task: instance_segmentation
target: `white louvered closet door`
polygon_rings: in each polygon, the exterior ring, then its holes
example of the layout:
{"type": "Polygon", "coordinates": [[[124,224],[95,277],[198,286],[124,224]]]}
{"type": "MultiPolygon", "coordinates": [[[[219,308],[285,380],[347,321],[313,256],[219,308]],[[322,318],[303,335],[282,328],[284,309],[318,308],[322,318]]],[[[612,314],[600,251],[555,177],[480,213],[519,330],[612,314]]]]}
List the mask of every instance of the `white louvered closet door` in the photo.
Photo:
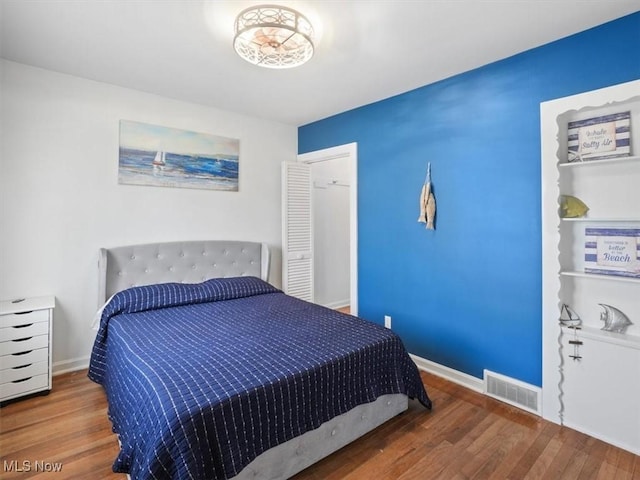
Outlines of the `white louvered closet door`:
{"type": "Polygon", "coordinates": [[[283,162],[282,171],[282,190],[283,194],[282,203],[283,213],[282,217],[283,231],[283,286],[284,292],[292,296],[308,301],[313,302],[313,251],[311,169],[308,164],[296,162],[283,162]]]}

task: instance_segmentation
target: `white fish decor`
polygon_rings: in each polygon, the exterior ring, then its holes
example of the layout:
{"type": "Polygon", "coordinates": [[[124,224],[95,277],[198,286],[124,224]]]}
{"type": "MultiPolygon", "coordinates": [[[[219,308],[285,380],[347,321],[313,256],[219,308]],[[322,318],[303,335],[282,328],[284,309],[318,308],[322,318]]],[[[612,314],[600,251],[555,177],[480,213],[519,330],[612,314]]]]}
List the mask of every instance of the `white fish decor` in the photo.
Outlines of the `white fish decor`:
{"type": "Polygon", "coordinates": [[[609,305],[603,304],[598,304],[605,310],[601,313],[600,318],[606,325],[600,330],[620,333],[624,333],[628,326],[632,324],[632,323],[626,315],[618,309],[609,305]]]}
{"type": "Polygon", "coordinates": [[[418,220],[418,222],[426,224],[426,229],[435,230],[435,225],[436,203],[431,184],[431,164],[429,161],[427,171],[427,176],[420,195],[420,214],[418,220]]]}

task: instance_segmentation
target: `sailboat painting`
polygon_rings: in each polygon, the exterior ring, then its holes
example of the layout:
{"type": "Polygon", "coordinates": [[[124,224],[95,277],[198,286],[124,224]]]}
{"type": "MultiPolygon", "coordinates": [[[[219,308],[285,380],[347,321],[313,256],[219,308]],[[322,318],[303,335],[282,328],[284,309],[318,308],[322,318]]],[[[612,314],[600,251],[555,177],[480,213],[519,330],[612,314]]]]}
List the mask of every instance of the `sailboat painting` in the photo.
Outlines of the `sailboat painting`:
{"type": "Polygon", "coordinates": [[[188,188],[233,191],[239,191],[239,140],[230,138],[160,126],[125,120],[120,120],[120,133],[118,184],[188,188]]]}
{"type": "Polygon", "coordinates": [[[152,163],[153,166],[160,169],[164,168],[166,165],[165,156],[165,152],[161,151],[158,151],[152,163]]]}

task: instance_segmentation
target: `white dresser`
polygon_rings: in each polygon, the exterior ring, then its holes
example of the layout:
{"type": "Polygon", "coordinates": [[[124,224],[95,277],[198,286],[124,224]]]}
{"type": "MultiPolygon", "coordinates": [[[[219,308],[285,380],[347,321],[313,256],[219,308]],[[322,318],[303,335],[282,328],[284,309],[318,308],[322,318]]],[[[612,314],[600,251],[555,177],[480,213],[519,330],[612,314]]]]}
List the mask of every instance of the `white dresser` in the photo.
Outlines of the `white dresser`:
{"type": "Polygon", "coordinates": [[[28,298],[16,303],[10,300],[0,302],[0,402],[5,402],[12,399],[39,392],[49,391],[51,387],[52,369],[51,348],[53,310],[55,306],[55,297],[51,296],[28,298]]]}

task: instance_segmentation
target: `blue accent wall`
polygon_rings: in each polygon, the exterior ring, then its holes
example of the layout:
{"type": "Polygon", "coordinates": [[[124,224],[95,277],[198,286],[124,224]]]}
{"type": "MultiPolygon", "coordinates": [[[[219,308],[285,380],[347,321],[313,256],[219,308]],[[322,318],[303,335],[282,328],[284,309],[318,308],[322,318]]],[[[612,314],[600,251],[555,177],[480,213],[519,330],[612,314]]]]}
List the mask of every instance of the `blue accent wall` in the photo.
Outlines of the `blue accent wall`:
{"type": "Polygon", "coordinates": [[[592,29],[436,83],[298,128],[300,154],[352,142],[358,142],[359,315],[382,325],[384,314],[393,316],[393,329],[401,336],[410,352],[481,379],[485,368],[540,386],[542,372],[540,116],[538,107],[541,102],[640,78],[640,12],[592,29]],[[432,163],[432,176],[437,205],[436,231],[429,231],[418,221],[419,199],[428,160],[432,163]]]}

